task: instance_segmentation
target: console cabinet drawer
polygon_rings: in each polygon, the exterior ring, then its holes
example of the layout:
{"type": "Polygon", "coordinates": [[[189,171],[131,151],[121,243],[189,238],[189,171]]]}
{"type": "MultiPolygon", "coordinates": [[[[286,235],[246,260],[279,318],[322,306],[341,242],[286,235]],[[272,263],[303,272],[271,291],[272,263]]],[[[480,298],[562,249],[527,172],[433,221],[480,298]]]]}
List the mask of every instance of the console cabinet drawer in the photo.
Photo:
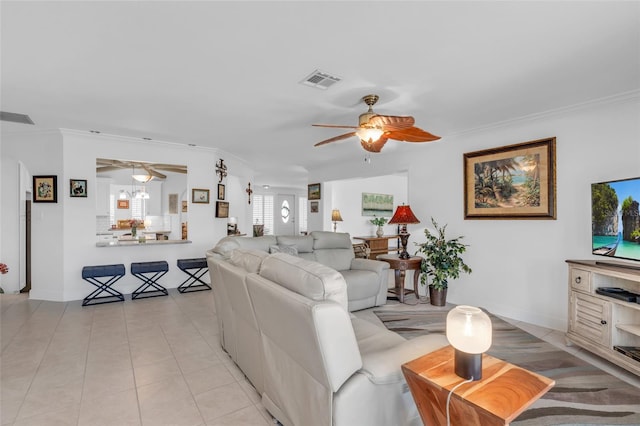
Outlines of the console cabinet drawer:
{"type": "Polygon", "coordinates": [[[611,303],[607,301],[594,297],[576,292],[571,292],[571,311],[570,330],[575,333],[585,338],[603,346],[610,347],[611,335],[610,328],[611,318],[611,303]]]}
{"type": "Polygon", "coordinates": [[[570,284],[572,289],[589,293],[591,290],[591,272],[583,269],[573,267],[570,270],[570,284]]]}

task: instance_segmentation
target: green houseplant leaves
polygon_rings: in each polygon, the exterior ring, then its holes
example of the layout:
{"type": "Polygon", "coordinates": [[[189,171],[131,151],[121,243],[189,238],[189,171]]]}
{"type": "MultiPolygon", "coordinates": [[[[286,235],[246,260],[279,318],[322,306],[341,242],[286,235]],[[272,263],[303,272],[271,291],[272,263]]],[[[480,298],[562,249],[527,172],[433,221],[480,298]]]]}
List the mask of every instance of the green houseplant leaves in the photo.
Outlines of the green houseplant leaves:
{"type": "Polygon", "coordinates": [[[421,244],[415,243],[418,248],[415,254],[424,256],[421,266],[421,284],[426,285],[428,277],[432,278],[430,286],[438,290],[445,289],[448,287],[448,280],[458,278],[461,272],[470,273],[472,272],[471,268],[465,264],[461,256],[466,250],[468,246],[460,242],[463,236],[447,240],[445,234],[447,224],[440,228],[435,219],[431,218],[432,223],[436,231],[435,233],[430,232],[426,227],[424,231],[427,241],[421,244]]]}

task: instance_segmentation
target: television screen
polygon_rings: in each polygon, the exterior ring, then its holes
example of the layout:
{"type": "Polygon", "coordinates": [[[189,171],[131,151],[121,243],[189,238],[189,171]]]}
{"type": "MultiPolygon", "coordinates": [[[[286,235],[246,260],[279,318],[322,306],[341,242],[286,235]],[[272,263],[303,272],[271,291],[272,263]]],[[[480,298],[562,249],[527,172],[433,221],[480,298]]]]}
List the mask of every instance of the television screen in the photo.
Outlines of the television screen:
{"type": "Polygon", "coordinates": [[[597,255],[608,256],[608,257],[640,261],[640,215],[639,211],[640,195],[640,177],[592,184],[591,189],[592,213],[592,254],[597,255]]]}

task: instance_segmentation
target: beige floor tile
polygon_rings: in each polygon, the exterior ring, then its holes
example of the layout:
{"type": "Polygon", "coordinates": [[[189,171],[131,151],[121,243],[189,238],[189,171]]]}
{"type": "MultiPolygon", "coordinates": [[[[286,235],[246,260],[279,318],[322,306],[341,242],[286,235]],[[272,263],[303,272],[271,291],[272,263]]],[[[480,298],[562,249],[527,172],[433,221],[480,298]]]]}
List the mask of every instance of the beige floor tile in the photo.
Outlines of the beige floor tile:
{"type": "MultiPolygon", "coordinates": [[[[177,355],[176,359],[181,369],[184,374],[188,374],[195,371],[202,370],[218,365],[223,363],[222,359],[216,353],[204,356],[198,355],[177,355]]],[[[225,353],[224,357],[229,358],[225,353]]]]}
{"type": "Polygon", "coordinates": [[[63,410],[51,411],[19,420],[14,423],[13,426],[76,426],[78,423],[78,409],[72,410],[65,409],[63,410]]]}
{"type": "Polygon", "coordinates": [[[100,369],[93,372],[88,371],[85,377],[83,389],[83,398],[96,399],[114,393],[120,392],[126,390],[135,390],[135,385],[133,369],[130,367],[124,369],[116,370],[115,369],[109,370],[100,369]]]}
{"type": "Polygon", "coordinates": [[[195,396],[197,404],[204,418],[208,422],[236,411],[253,405],[238,383],[232,383],[232,384],[221,386],[211,390],[195,396]]]}
{"type": "Polygon", "coordinates": [[[103,395],[97,398],[86,398],[86,394],[83,395],[78,422],[78,426],[132,426],[141,425],[141,418],[138,406],[136,389],[129,389],[124,391],[103,395]]]}
{"type": "Polygon", "coordinates": [[[172,403],[172,401],[193,398],[185,379],[181,375],[169,378],[165,380],[142,386],[137,388],[139,404],[143,408],[152,408],[172,403]]]}
{"type": "Polygon", "coordinates": [[[165,360],[155,363],[138,366],[134,370],[136,387],[140,387],[146,385],[182,376],[182,373],[177,361],[173,358],[170,358],[165,360]]]}
{"type": "Polygon", "coordinates": [[[17,416],[17,420],[23,420],[27,418],[51,412],[64,411],[77,414],[80,406],[82,391],[82,379],[59,386],[45,386],[37,388],[31,387],[28,392],[17,416]]]}
{"type": "Polygon", "coordinates": [[[174,399],[161,404],[141,404],[140,408],[141,412],[143,425],[164,426],[201,426],[205,424],[204,420],[193,398],[190,395],[189,397],[180,399],[174,399]]]}
{"type": "Polygon", "coordinates": [[[236,379],[232,376],[224,365],[219,364],[212,367],[202,370],[195,371],[185,375],[185,379],[191,391],[195,395],[197,395],[215,388],[221,386],[236,382],[236,379]]]}
{"type": "Polygon", "coordinates": [[[254,406],[250,406],[232,413],[225,415],[214,420],[207,422],[207,426],[270,426],[274,423],[267,422],[258,409],[254,406]]]}

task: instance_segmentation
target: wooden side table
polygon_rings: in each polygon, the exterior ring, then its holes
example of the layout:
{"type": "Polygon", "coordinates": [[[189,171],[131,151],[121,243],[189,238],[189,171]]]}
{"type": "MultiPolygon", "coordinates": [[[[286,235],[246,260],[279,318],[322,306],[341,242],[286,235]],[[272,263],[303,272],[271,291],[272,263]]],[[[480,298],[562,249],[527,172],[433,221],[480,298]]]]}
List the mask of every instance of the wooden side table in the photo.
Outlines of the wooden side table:
{"type": "Polygon", "coordinates": [[[390,269],[393,269],[395,274],[395,287],[388,290],[395,294],[400,302],[404,304],[404,294],[413,292],[418,300],[419,302],[418,284],[419,272],[421,269],[422,257],[414,256],[410,257],[407,259],[401,259],[398,254],[385,254],[383,255],[378,255],[376,260],[384,261],[390,264],[390,269]],[[408,270],[414,270],[413,290],[405,289],[404,284],[407,269],[408,270]]]}
{"type": "MultiPolygon", "coordinates": [[[[450,415],[451,425],[480,426],[507,425],[539,398],[555,385],[555,381],[485,354],[483,358],[482,380],[467,383],[457,388],[450,399],[450,415]]],[[[447,346],[402,365],[402,370],[424,424],[447,425],[446,402],[451,389],[465,380],[456,375],[454,369],[454,348],[447,346]]]]}

